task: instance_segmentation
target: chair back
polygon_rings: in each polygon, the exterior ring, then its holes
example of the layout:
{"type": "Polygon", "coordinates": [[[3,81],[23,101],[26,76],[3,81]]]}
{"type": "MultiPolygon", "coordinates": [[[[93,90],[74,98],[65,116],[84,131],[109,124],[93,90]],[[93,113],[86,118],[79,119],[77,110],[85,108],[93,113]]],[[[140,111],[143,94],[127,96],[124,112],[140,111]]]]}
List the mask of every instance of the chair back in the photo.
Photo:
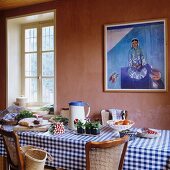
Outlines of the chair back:
{"type": "Polygon", "coordinates": [[[128,136],[124,136],[123,138],[120,138],[112,140],[100,142],[95,142],[91,141],[87,143],[86,144],[85,149],[86,147],[86,170],[93,170],[97,169],[104,170],[122,170],[124,161],[125,154],[127,149],[128,140],[128,136]]]}
{"type": "Polygon", "coordinates": [[[112,108],[113,109],[108,109],[108,111],[112,116],[112,120],[122,120],[127,119],[128,114],[127,110],[124,110],[112,108]]]}
{"type": "Polygon", "coordinates": [[[109,111],[105,110],[101,110],[101,116],[102,124],[103,126],[107,125],[107,121],[110,119],[110,115],[109,111]]]}
{"type": "Polygon", "coordinates": [[[103,110],[105,109],[101,110],[100,114],[101,113],[102,126],[103,124],[103,126],[107,125],[107,121],[111,119],[114,120],[120,120],[127,119],[128,114],[126,110],[114,109],[103,110]]]}
{"type": "Polygon", "coordinates": [[[13,169],[20,170],[24,170],[24,161],[23,156],[20,150],[20,146],[18,136],[14,131],[7,131],[1,128],[0,129],[0,134],[2,135],[5,149],[6,149],[7,157],[7,162],[9,167],[13,170],[13,169]]]}

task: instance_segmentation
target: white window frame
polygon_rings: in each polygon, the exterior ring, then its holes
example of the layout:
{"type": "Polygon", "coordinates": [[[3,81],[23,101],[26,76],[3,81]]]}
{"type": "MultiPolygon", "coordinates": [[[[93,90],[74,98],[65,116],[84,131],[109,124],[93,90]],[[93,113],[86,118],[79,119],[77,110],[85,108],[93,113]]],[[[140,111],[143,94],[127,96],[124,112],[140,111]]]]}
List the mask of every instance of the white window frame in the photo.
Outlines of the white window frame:
{"type": "MultiPolygon", "coordinates": [[[[28,76],[30,78],[37,78],[37,102],[34,102],[28,104],[30,105],[43,105],[48,103],[42,103],[42,78],[50,78],[54,78],[54,100],[53,98],[54,103],[52,104],[55,104],[55,98],[56,90],[55,86],[56,78],[55,71],[56,73],[55,66],[55,60],[56,62],[55,55],[55,25],[54,21],[50,21],[52,20],[48,21],[45,21],[33,23],[30,23],[21,25],[21,43],[22,41],[21,50],[21,70],[22,70],[21,77],[21,91],[24,96],[25,94],[25,79],[27,76],[25,76],[25,29],[33,28],[37,28],[37,66],[37,76],[28,76]],[[42,47],[41,49],[42,43],[42,27],[46,27],[47,26],[54,26],[54,50],[44,51],[47,52],[54,52],[54,76],[44,76],[42,77],[42,47]],[[39,56],[41,57],[38,57],[39,56]]],[[[30,53],[32,52],[27,52],[30,53]]]]}

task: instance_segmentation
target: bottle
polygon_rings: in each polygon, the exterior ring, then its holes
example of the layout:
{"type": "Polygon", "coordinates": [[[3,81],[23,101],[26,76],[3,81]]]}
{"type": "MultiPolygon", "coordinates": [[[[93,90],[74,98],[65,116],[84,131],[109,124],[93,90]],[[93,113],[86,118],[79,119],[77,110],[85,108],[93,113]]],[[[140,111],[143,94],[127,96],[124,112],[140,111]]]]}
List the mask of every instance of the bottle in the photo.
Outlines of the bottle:
{"type": "Polygon", "coordinates": [[[121,115],[122,116],[122,120],[125,120],[127,116],[127,110],[122,110],[121,115]]]}

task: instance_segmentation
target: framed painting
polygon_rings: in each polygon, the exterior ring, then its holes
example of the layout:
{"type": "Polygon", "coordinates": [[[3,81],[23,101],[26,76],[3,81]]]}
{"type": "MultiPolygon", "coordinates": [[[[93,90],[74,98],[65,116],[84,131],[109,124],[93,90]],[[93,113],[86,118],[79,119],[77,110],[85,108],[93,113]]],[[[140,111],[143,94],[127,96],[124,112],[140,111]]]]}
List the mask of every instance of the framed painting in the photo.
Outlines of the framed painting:
{"type": "Polygon", "coordinates": [[[106,25],[104,27],[104,46],[105,44],[104,53],[104,90],[108,92],[166,92],[167,90],[167,37],[166,19],[160,19],[158,20],[154,20],[137,22],[120,24],[106,25]]]}

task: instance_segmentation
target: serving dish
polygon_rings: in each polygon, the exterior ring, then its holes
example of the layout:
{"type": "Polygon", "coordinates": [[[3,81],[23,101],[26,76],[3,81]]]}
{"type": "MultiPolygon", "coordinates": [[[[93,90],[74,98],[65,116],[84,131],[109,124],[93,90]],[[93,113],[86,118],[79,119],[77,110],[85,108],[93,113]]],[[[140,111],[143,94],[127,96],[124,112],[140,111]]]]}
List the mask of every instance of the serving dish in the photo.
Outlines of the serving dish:
{"type": "Polygon", "coordinates": [[[130,120],[126,120],[127,121],[129,122],[125,124],[124,122],[126,121],[124,120],[115,120],[117,121],[113,120],[108,120],[107,123],[110,127],[117,131],[121,131],[129,129],[135,124],[134,121],[130,120]]]}

